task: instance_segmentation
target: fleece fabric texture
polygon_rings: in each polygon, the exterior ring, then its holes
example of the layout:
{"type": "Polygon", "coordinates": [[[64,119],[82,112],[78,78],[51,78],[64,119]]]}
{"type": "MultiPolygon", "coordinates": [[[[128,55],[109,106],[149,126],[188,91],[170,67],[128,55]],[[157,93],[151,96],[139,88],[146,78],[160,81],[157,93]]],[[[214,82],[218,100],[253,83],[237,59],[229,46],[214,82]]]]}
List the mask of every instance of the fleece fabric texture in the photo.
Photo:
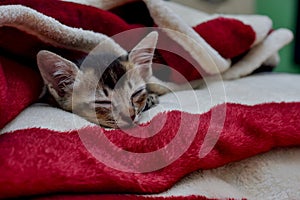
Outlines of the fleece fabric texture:
{"type": "MultiPolygon", "coordinates": [[[[63,27],[56,21],[52,21],[48,18],[43,19],[43,17],[32,11],[21,7],[2,7],[3,13],[7,12],[14,13],[7,17],[2,21],[4,26],[1,30],[2,42],[1,47],[9,52],[17,55],[34,63],[36,53],[42,49],[48,49],[56,52],[70,59],[75,59],[82,54],[72,52],[80,50],[85,52],[91,50],[100,41],[121,32],[138,28],[149,26],[156,26],[176,31],[189,37],[181,39],[178,35],[172,36],[170,32],[163,30],[159,40],[164,46],[168,46],[168,51],[161,50],[159,51],[162,56],[162,63],[167,63],[173,70],[166,79],[179,82],[181,81],[175,74],[176,70],[188,80],[198,79],[203,75],[219,73],[228,70],[232,59],[236,60],[240,60],[240,56],[246,53],[255,45],[264,41],[272,27],[269,19],[263,16],[254,18],[248,17],[239,18],[227,16],[221,16],[208,20],[193,27],[189,27],[181,19],[175,20],[179,17],[159,1],[149,1],[133,3],[107,11],[93,7],[67,2],[63,2],[55,0],[47,1],[36,1],[7,0],[1,1],[1,5],[22,5],[33,9],[47,16],[54,18],[59,22],[69,27],[73,27],[92,31],[97,33],[101,33],[96,40],[94,34],[92,37],[86,33],[74,35],[72,31],[63,27]],[[260,21],[260,28],[252,21],[260,21]],[[11,12],[17,9],[21,9],[21,12],[11,12]],[[183,55],[175,55],[172,50],[183,55]],[[135,17],[142,13],[144,17],[135,17]],[[181,56],[188,58],[189,62],[182,58],[181,56]],[[66,52],[65,48],[74,50],[66,52]],[[30,17],[37,21],[29,21],[30,17]],[[12,40],[16,41],[13,43],[6,42],[12,40]],[[163,15],[155,14],[160,11],[163,15]],[[183,31],[188,28],[188,32],[183,31]],[[47,23],[48,27],[44,25],[47,23]]],[[[278,47],[268,44],[269,49],[265,52],[259,52],[264,56],[255,63],[256,69],[260,66],[283,46],[290,41],[292,36],[289,31],[285,30],[277,38],[278,47]]],[[[137,43],[142,38],[147,34],[147,29],[141,29],[128,37],[129,44],[124,44],[124,40],[116,41],[123,47],[137,43]]],[[[239,75],[226,75],[230,78],[237,78],[233,76],[241,76],[240,72],[239,75]]],[[[251,72],[244,72],[243,75],[250,73],[255,70],[253,68],[251,72]]]]}
{"type": "MultiPolygon", "coordinates": [[[[270,150],[275,147],[283,147],[299,145],[300,141],[298,117],[299,119],[299,103],[271,103],[255,106],[246,106],[235,104],[227,104],[226,109],[226,120],[219,139],[213,149],[203,158],[199,158],[199,151],[201,147],[209,125],[211,115],[211,111],[201,115],[190,114],[174,111],[156,116],[152,121],[153,125],[148,127],[144,125],[143,131],[145,135],[152,131],[156,121],[160,121],[167,117],[167,122],[164,126],[155,136],[144,139],[129,136],[121,130],[105,131],[99,127],[88,127],[68,132],[60,132],[44,129],[34,128],[19,130],[1,135],[1,140],[0,144],[2,165],[0,167],[5,173],[1,175],[0,184],[2,197],[16,197],[26,195],[46,194],[50,191],[57,192],[90,192],[94,191],[108,193],[132,192],[139,193],[154,193],[161,192],[169,188],[185,175],[198,169],[209,169],[218,167],[230,162],[237,161],[270,150]],[[119,162],[114,159],[116,151],[108,152],[101,148],[103,132],[115,146],[131,152],[140,153],[152,152],[162,148],[171,141],[176,142],[168,151],[161,155],[160,162],[168,161],[172,157],[176,156],[178,148],[182,147],[193,138],[194,129],[198,131],[191,145],[183,155],[169,165],[160,170],[149,173],[132,173],[111,168],[98,160],[89,152],[94,150],[99,153],[108,156],[112,162],[117,162],[117,166],[123,169],[139,167],[141,163],[147,165],[147,158],[144,160],[136,159],[135,154],[126,158],[130,164],[126,163],[121,158],[119,162]],[[184,120],[181,125],[181,129],[185,134],[178,140],[172,140],[178,133],[179,126],[181,119],[184,120]],[[80,133],[91,140],[85,139],[85,145],[83,145],[80,133]],[[201,124],[194,123],[199,117],[201,124]]],[[[219,127],[211,127],[212,132],[219,127]]],[[[222,105],[213,109],[219,109],[222,105]]]]}
{"type": "MultiPolygon", "coordinates": [[[[126,7],[118,8],[114,11],[107,11],[93,7],[54,0],[49,1],[43,0],[2,0],[0,4],[0,46],[1,50],[0,65],[0,126],[2,134],[0,136],[0,172],[6,172],[0,175],[0,198],[23,197],[61,193],[118,193],[151,194],[165,191],[170,188],[183,177],[192,172],[201,169],[211,169],[265,152],[277,147],[297,146],[300,142],[300,126],[298,122],[300,105],[299,101],[291,102],[272,102],[272,99],[261,104],[253,105],[223,102],[201,113],[192,113],[176,110],[161,112],[148,122],[130,130],[134,133],[144,137],[137,137],[120,130],[107,130],[95,125],[91,125],[64,131],[36,126],[8,131],[2,131],[13,125],[30,104],[38,100],[43,88],[43,84],[36,67],[36,53],[42,49],[51,50],[71,60],[84,56],[100,42],[107,39],[109,49],[119,53],[125,53],[124,45],[108,37],[123,31],[152,25],[164,28],[176,28],[201,43],[203,48],[198,49],[196,44],[182,38],[175,42],[168,32],[161,32],[159,42],[171,41],[171,48],[181,48],[185,54],[195,60],[196,65],[203,74],[213,74],[220,71],[225,73],[230,71],[231,60],[246,54],[238,63],[242,67],[232,66],[239,69],[230,72],[228,77],[245,75],[243,69],[247,68],[246,74],[252,72],[249,66],[260,66],[290,40],[292,36],[288,30],[277,30],[268,35],[268,30],[262,40],[258,41],[258,30],[236,18],[219,17],[190,28],[184,21],[170,20],[178,16],[164,5],[163,1],[155,0],[142,1],[144,11],[150,13],[146,19],[131,21],[121,13],[126,13],[126,7]],[[211,122],[212,115],[217,116],[216,121],[220,120],[224,110],[226,117],[217,142],[210,150],[204,143],[206,137],[212,137],[209,133],[217,133],[220,129],[220,124],[211,122]],[[154,151],[161,151],[153,162],[149,162],[147,154],[154,151]],[[117,156],[120,149],[133,153],[123,159],[117,156]],[[105,138],[109,139],[112,149],[103,148],[105,138]],[[153,136],[153,130],[157,130],[157,125],[165,121],[163,127],[153,136]],[[217,70],[210,68],[211,58],[216,64],[217,70]],[[99,159],[97,155],[111,163],[114,167],[99,159]],[[219,26],[223,27],[218,37],[213,33],[220,32],[219,26]],[[143,168],[147,172],[138,172],[139,167],[143,168]],[[178,150],[182,150],[183,154],[178,156],[178,150]],[[233,45],[229,52],[227,45],[233,45]],[[210,58],[203,59],[208,53],[210,58]],[[216,39],[222,39],[222,41],[216,43],[216,39]],[[207,154],[198,154],[204,150],[207,154]],[[137,159],[137,154],[144,155],[137,159]],[[169,163],[157,168],[162,163],[169,163]],[[258,54],[262,56],[252,56],[258,54]],[[170,144],[167,149],[166,144],[170,144]]],[[[199,72],[189,63],[178,56],[160,50],[161,60],[190,80],[200,78],[199,72]]],[[[135,44],[148,33],[143,30],[127,40],[135,44]]],[[[123,197],[132,199],[139,198],[143,199],[148,198],[134,195],[123,197]]],[[[169,78],[174,81],[181,81],[171,72],[169,78]]],[[[203,199],[202,195],[188,197],[192,199],[203,199]]],[[[59,115],[50,122],[62,119],[59,115]]],[[[44,118],[46,114],[38,117],[44,118]]]]}

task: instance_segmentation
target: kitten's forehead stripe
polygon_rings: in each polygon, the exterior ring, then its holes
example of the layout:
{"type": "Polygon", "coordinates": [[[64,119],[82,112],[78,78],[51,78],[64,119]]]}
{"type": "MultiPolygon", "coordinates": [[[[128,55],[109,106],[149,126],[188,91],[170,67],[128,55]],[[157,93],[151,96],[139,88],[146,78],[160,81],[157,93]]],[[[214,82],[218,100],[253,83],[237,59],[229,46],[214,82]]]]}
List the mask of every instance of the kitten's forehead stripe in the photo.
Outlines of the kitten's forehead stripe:
{"type": "Polygon", "coordinates": [[[103,84],[108,86],[110,89],[114,89],[116,86],[120,86],[125,85],[119,81],[123,81],[125,80],[121,78],[125,75],[126,71],[125,67],[118,62],[119,61],[114,61],[104,72],[102,75],[102,77],[100,79],[103,84]],[[118,83],[119,82],[121,83],[118,83]]]}
{"type": "Polygon", "coordinates": [[[106,97],[110,96],[109,95],[108,92],[106,88],[104,88],[103,91],[106,97]]]}
{"type": "Polygon", "coordinates": [[[128,85],[131,90],[133,87],[130,81],[128,81],[128,85]]]}
{"type": "Polygon", "coordinates": [[[100,54],[96,55],[89,55],[84,62],[82,67],[87,69],[84,70],[88,70],[88,68],[90,68],[94,69],[95,74],[98,78],[100,84],[106,85],[108,88],[113,89],[119,86],[121,86],[125,83],[121,83],[125,80],[122,78],[126,73],[126,66],[124,62],[126,62],[127,56],[125,56],[117,57],[111,54],[100,54]],[[117,82],[122,81],[119,83],[117,82]]]}

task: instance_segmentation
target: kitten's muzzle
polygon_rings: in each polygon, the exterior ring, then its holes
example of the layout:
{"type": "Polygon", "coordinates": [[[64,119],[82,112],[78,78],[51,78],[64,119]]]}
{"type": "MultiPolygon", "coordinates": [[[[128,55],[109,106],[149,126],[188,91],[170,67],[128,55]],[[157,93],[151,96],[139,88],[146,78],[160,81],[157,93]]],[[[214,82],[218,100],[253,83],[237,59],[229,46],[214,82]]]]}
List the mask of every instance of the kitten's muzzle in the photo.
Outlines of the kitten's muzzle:
{"type": "Polygon", "coordinates": [[[129,116],[125,115],[121,113],[120,116],[121,116],[121,120],[129,124],[133,124],[136,118],[136,116],[137,115],[133,114],[129,116]]]}

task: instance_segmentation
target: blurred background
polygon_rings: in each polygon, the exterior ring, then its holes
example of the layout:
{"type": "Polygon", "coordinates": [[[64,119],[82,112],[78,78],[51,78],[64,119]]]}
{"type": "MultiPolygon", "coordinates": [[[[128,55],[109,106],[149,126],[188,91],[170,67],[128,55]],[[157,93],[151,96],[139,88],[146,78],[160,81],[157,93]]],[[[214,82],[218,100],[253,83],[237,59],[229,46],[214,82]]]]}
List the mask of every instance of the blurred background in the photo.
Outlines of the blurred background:
{"type": "Polygon", "coordinates": [[[298,15],[298,10],[300,11],[298,0],[183,0],[170,0],[182,4],[210,13],[237,14],[259,14],[268,15],[273,21],[273,25],[274,29],[280,28],[282,27],[287,28],[293,31],[295,38],[293,42],[281,50],[280,51],[281,62],[278,67],[276,67],[275,71],[296,73],[300,73],[300,23],[300,19],[298,15]],[[297,27],[297,22],[299,22],[299,24],[297,27]]]}

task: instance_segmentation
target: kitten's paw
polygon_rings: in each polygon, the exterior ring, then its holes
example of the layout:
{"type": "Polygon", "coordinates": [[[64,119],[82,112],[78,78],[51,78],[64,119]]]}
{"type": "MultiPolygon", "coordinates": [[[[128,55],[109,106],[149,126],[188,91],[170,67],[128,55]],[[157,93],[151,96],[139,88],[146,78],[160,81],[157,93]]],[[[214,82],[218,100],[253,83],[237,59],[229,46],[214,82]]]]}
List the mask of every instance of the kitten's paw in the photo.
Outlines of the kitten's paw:
{"type": "Polygon", "coordinates": [[[152,93],[148,95],[146,105],[143,111],[146,111],[155,106],[159,103],[158,95],[153,93],[152,93]]]}

